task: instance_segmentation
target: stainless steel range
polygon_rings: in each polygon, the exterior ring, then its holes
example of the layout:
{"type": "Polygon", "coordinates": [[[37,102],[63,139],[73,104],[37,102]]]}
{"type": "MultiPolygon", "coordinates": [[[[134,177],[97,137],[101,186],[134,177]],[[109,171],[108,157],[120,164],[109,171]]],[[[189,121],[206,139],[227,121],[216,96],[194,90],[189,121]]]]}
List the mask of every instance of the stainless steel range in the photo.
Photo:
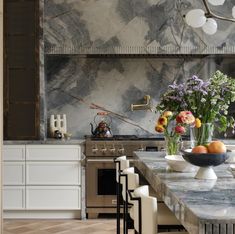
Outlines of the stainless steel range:
{"type": "Polygon", "coordinates": [[[110,138],[99,138],[91,137],[87,136],[85,145],[86,165],[86,210],[88,214],[88,218],[96,218],[99,213],[116,213],[116,195],[115,166],[113,160],[114,158],[122,155],[126,155],[130,160],[133,156],[133,151],[161,151],[164,147],[164,139],[162,138],[138,137],[134,135],[117,135],[110,138]]]}

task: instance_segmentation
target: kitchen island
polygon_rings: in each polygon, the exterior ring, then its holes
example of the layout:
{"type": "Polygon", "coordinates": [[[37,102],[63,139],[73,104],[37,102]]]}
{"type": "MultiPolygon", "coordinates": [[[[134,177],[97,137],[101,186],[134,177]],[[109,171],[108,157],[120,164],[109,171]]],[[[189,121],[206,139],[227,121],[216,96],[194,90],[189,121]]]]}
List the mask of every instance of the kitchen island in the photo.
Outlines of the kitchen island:
{"type": "Polygon", "coordinates": [[[215,172],[218,176],[218,180],[198,180],[193,178],[196,172],[186,173],[174,172],[169,169],[164,157],[166,153],[162,152],[135,152],[135,166],[143,175],[159,196],[176,216],[178,219],[190,234],[235,234],[235,179],[228,170],[228,164],[223,164],[214,168],[215,172]]]}

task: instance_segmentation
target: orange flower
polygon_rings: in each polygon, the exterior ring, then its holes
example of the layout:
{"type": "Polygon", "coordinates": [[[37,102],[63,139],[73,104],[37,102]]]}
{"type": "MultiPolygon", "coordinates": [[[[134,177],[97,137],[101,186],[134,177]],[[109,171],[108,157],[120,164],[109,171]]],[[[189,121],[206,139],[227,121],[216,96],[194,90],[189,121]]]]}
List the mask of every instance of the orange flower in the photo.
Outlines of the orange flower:
{"type": "Polygon", "coordinates": [[[165,118],[172,116],[174,114],[170,111],[166,111],[163,113],[163,117],[167,117],[165,118]]]}
{"type": "Polygon", "coordinates": [[[166,126],[168,121],[167,122],[167,118],[163,116],[161,116],[158,120],[157,124],[159,125],[166,126]]]}
{"type": "Polygon", "coordinates": [[[165,128],[161,125],[160,126],[159,124],[155,126],[155,131],[160,133],[164,132],[165,128]]]}

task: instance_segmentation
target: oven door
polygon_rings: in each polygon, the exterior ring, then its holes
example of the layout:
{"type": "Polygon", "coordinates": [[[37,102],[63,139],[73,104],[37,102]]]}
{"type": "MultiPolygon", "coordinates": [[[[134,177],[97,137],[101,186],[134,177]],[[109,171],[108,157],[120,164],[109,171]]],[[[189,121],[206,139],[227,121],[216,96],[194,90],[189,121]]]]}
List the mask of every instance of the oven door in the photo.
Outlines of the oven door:
{"type": "Polygon", "coordinates": [[[109,207],[116,207],[116,172],[115,163],[114,163],[112,158],[108,159],[91,159],[87,158],[86,169],[86,200],[87,208],[104,207],[102,208],[109,207]]]}

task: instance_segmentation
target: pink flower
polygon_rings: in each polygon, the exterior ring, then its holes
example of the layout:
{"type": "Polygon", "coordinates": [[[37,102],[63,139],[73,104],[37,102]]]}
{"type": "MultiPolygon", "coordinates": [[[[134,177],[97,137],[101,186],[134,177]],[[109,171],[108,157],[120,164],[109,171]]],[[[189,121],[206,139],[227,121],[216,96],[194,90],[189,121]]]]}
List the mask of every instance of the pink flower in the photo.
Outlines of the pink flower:
{"type": "Polygon", "coordinates": [[[175,128],[175,132],[179,134],[184,134],[186,131],[184,127],[180,125],[177,125],[175,128]]]}
{"type": "Polygon", "coordinates": [[[176,122],[178,123],[189,124],[193,124],[195,122],[195,118],[191,112],[189,111],[181,111],[177,117],[176,118],[176,122]]]}

